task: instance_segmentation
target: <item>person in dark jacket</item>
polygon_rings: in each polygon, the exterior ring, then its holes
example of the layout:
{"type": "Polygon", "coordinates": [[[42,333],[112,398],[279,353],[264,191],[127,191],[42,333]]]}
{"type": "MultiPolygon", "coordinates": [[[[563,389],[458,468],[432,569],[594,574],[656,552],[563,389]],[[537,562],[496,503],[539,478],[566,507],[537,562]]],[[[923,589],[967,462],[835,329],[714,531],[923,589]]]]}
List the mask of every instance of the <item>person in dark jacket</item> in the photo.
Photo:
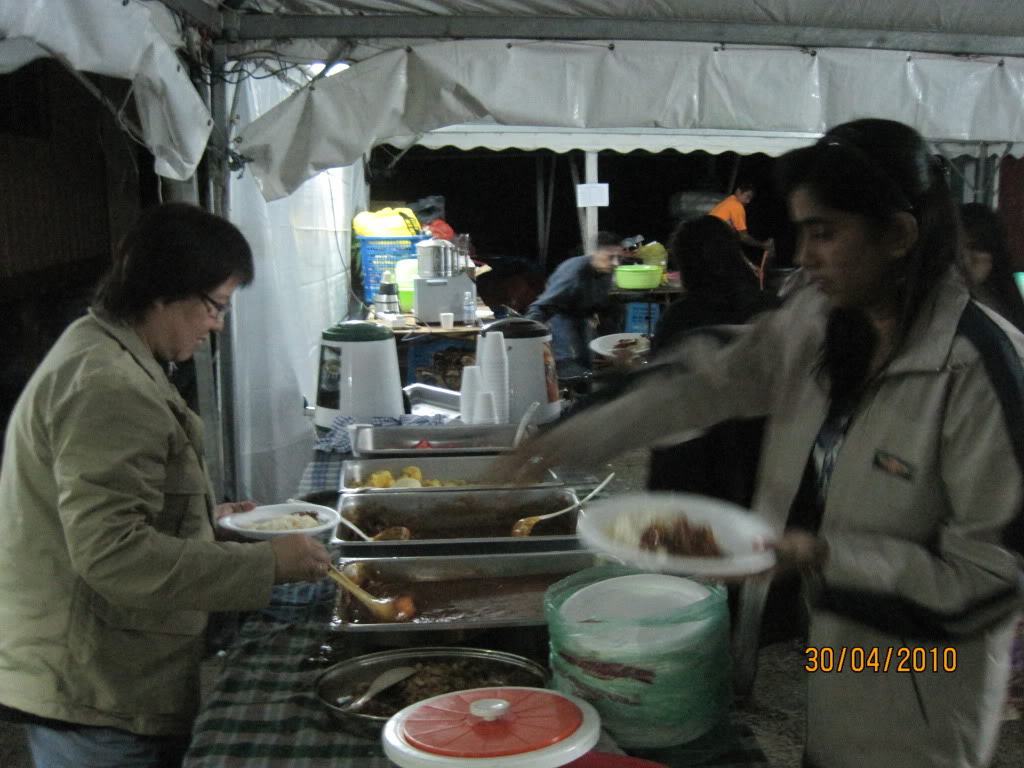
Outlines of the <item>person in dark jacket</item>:
{"type": "Polygon", "coordinates": [[[550,276],[543,292],[529,307],[525,317],[546,323],[552,331],[552,345],[559,378],[569,378],[583,375],[592,370],[592,355],[589,345],[594,336],[595,316],[610,309],[609,292],[612,286],[612,274],[623,254],[620,237],[614,233],[602,231],[598,233],[596,248],[592,254],[570,258],[560,264],[550,276]]]}
{"type": "MultiPolygon", "coordinates": [[[[685,333],[707,326],[745,324],[753,315],[778,307],[780,302],[774,294],[759,290],[757,279],[746,266],[736,235],[727,223],[716,217],[708,215],[682,222],[676,229],[669,242],[671,258],[678,264],[686,293],[669,307],[658,323],[652,342],[652,356],[665,352],[685,333]]],[[[727,422],[712,427],[704,435],[670,447],[653,449],[647,486],[653,490],[674,490],[698,493],[728,500],[746,507],[751,503],[764,420],[760,418],[727,422]]]]}
{"type": "Polygon", "coordinates": [[[1005,317],[1020,330],[1024,331],[1024,301],[1015,283],[1005,225],[999,213],[983,204],[969,203],[961,206],[960,211],[963,228],[963,267],[968,283],[976,299],[1005,317]]]}

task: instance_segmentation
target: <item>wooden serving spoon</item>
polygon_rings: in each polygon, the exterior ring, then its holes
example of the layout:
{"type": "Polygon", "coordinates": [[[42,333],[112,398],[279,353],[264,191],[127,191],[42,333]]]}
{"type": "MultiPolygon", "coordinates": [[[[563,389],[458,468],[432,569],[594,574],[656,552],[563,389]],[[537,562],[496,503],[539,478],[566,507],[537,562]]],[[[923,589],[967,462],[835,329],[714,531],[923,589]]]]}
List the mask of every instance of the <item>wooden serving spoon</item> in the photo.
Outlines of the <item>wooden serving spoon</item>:
{"type": "Polygon", "coordinates": [[[330,577],[337,583],[352,594],[358,600],[381,622],[395,623],[409,621],[414,618],[416,611],[415,605],[411,596],[405,594],[390,598],[377,598],[365,591],[334,565],[330,565],[328,571],[330,577]]]}
{"type": "Polygon", "coordinates": [[[543,520],[549,519],[568,512],[578,508],[588,501],[605,487],[614,477],[616,473],[612,472],[592,491],[587,496],[566,508],[550,513],[522,518],[516,521],[513,525],[511,533],[512,537],[522,537],[529,536],[537,523],[543,520]]]}

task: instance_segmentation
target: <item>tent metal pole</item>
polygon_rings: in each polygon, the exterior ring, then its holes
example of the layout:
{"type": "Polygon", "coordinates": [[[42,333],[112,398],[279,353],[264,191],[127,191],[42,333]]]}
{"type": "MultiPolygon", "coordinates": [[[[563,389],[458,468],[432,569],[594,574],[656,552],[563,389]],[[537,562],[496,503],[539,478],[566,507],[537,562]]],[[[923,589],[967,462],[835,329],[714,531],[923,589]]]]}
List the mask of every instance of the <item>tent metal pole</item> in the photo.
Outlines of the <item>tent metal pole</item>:
{"type": "MultiPolygon", "coordinates": [[[[585,254],[591,254],[596,250],[598,226],[598,208],[594,206],[586,206],[585,254]]],[[[585,184],[598,184],[598,153],[594,151],[587,151],[585,155],[585,184]]]]}
{"type": "Polygon", "coordinates": [[[549,254],[550,246],[551,231],[553,204],[558,155],[552,155],[547,177],[547,189],[545,219],[543,259],[542,265],[545,265],[549,254]]]}
{"type": "MultiPolygon", "coordinates": [[[[219,406],[214,438],[219,438],[219,453],[222,475],[222,498],[238,500],[238,482],[237,478],[238,454],[236,420],[234,401],[233,317],[230,313],[224,317],[224,329],[217,337],[217,349],[214,361],[214,373],[219,406]]],[[[230,172],[228,161],[230,130],[228,91],[226,80],[226,45],[216,43],[213,47],[211,82],[211,112],[214,122],[211,138],[213,149],[210,172],[213,213],[230,219],[230,172]]]]}
{"type": "Polygon", "coordinates": [[[544,175],[543,158],[539,154],[535,158],[535,193],[537,237],[537,259],[540,265],[544,266],[546,259],[545,237],[546,225],[545,218],[544,175]]]}

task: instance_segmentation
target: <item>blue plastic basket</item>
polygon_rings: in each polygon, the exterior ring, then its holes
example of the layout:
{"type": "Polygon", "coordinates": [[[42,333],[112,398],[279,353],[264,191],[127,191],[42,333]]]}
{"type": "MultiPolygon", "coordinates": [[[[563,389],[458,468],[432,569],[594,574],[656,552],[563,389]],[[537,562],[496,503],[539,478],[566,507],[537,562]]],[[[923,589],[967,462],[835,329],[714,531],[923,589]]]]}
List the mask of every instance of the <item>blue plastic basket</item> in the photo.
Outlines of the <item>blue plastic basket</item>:
{"type": "Polygon", "coordinates": [[[384,237],[358,236],[363,275],[364,300],[369,303],[374,300],[384,271],[389,270],[393,272],[398,261],[416,256],[415,244],[427,237],[423,235],[411,235],[407,237],[384,237]]]}
{"type": "Polygon", "coordinates": [[[632,333],[653,334],[660,316],[660,305],[656,303],[631,302],[626,304],[625,332],[632,333]]]}

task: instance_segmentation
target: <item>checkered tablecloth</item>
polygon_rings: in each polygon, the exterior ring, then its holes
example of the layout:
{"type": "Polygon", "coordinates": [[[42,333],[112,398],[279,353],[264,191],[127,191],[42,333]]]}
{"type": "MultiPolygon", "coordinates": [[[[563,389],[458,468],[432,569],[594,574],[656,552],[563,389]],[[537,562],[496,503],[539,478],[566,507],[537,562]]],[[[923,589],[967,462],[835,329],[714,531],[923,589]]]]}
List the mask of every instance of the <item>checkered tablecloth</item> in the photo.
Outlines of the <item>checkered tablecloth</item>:
{"type": "MultiPolygon", "coordinates": [[[[346,657],[345,635],[328,630],[334,599],[334,585],[326,581],[319,584],[302,584],[275,588],[271,607],[247,618],[229,649],[218,677],[195,724],[192,742],[182,768],[363,768],[393,768],[393,763],[384,756],[381,742],[347,734],[317,700],[313,690],[315,678],[327,665],[324,646],[330,646],[329,658],[333,661],[346,657]]],[[[767,762],[754,736],[735,714],[714,731],[686,746],[630,752],[635,755],[676,768],[701,765],[711,768],[768,768],[767,762]]],[[[622,754],[606,734],[596,749],[622,754]]]]}

